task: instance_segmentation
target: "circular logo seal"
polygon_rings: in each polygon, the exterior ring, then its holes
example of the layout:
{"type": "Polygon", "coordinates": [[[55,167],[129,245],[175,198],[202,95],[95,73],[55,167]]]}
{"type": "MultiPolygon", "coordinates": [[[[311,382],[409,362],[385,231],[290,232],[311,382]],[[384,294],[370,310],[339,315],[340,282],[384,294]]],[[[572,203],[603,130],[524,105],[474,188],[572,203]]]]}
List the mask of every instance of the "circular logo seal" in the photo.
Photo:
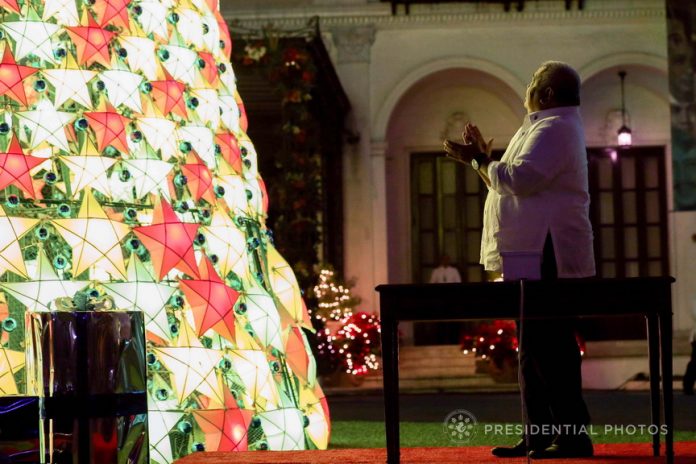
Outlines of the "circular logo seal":
{"type": "Polygon", "coordinates": [[[462,409],[452,411],[446,417],[443,424],[443,430],[450,440],[457,443],[466,443],[470,441],[475,434],[476,430],[475,426],[477,423],[475,416],[469,411],[462,409]]]}

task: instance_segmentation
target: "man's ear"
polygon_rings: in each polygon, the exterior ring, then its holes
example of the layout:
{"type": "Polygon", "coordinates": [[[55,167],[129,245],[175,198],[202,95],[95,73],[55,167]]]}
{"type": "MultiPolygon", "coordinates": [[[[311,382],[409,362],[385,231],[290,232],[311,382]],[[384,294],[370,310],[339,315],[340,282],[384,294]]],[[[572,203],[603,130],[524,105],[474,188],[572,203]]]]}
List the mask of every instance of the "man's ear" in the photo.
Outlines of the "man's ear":
{"type": "Polygon", "coordinates": [[[541,95],[540,96],[539,101],[541,105],[546,107],[554,102],[555,95],[553,90],[551,87],[547,87],[541,91],[541,95]]]}

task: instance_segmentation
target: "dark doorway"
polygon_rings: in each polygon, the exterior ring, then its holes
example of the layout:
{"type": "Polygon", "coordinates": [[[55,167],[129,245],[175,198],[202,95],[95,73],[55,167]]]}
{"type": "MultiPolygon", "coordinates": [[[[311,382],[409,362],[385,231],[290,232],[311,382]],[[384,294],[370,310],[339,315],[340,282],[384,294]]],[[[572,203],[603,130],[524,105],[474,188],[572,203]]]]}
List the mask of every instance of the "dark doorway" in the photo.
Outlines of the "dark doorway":
{"type": "MultiPolygon", "coordinates": [[[[669,275],[666,175],[664,155],[664,147],[649,146],[626,148],[588,148],[589,170],[589,183],[591,198],[590,216],[593,227],[595,255],[598,277],[640,277],[669,275]]],[[[643,339],[645,335],[645,323],[638,318],[621,318],[583,321],[582,331],[587,340],[643,339]]]]}

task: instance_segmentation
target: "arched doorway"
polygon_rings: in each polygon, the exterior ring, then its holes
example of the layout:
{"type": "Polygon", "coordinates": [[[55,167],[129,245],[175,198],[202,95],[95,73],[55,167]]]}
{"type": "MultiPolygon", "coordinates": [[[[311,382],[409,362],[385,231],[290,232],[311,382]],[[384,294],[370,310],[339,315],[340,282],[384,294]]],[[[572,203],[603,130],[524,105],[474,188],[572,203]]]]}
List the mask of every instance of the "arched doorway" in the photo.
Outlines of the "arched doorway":
{"type": "MultiPolygon", "coordinates": [[[[389,281],[393,283],[426,283],[441,254],[447,253],[465,281],[481,281],[484,274],[478,262],[482,210],[486,189],[471,170],[445,157],[441,147],[443,138],[458,139],[465,121],[474,121],[486,136],[495,138],[495,148],[503,148],[517,129],[525,112],[520,95],[504,82],[491,74],[470,68],[451,68],[432,73],[415,83],[403,94],[394,108],[386,129],[387,155],[386,168],[389,281]]],[[[448,323],[446,327],[421,327],[415,340],[422,344],[439,343],[458,343],[458,330],[448,323]]],[[[403,327],[406,342],[413,338],[411,327],[403,327]]]]}

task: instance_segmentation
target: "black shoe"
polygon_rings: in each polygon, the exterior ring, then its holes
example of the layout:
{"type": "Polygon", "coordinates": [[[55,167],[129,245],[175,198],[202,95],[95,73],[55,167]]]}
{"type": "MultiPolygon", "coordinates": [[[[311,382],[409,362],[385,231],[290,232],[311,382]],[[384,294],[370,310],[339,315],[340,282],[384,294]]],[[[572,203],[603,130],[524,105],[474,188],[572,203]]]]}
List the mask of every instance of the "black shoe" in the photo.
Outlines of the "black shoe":
{"type": "MultiPolygon", "coordinates": [[[[511,447],[495,447],[490,451],[494,456],[504,458],[523,457],[527,456],[529,451],[526,444],[524,437],[515,445],[511,447]]],[[[547,440],[544,445],[532,443],[530,446],[529,450],[543,450],[549,442],[547,440]]]]}
{"type": "Polygon", "coordinates": [[[495,447],[490,451],[494,456],[503,458],[522,457],[527,456],[527,447],[524,439],[521,439],[517,444],[511,447],[495,447]]]}
{"type": "Polygon", "coordinates": [[[593,446],[591,440],[587,434],[568,436],[560,436],[548,447],[542,450],[530,450],[529,457],[533,459],[551,459],[578,458],[593,457],[593,446]]]}

